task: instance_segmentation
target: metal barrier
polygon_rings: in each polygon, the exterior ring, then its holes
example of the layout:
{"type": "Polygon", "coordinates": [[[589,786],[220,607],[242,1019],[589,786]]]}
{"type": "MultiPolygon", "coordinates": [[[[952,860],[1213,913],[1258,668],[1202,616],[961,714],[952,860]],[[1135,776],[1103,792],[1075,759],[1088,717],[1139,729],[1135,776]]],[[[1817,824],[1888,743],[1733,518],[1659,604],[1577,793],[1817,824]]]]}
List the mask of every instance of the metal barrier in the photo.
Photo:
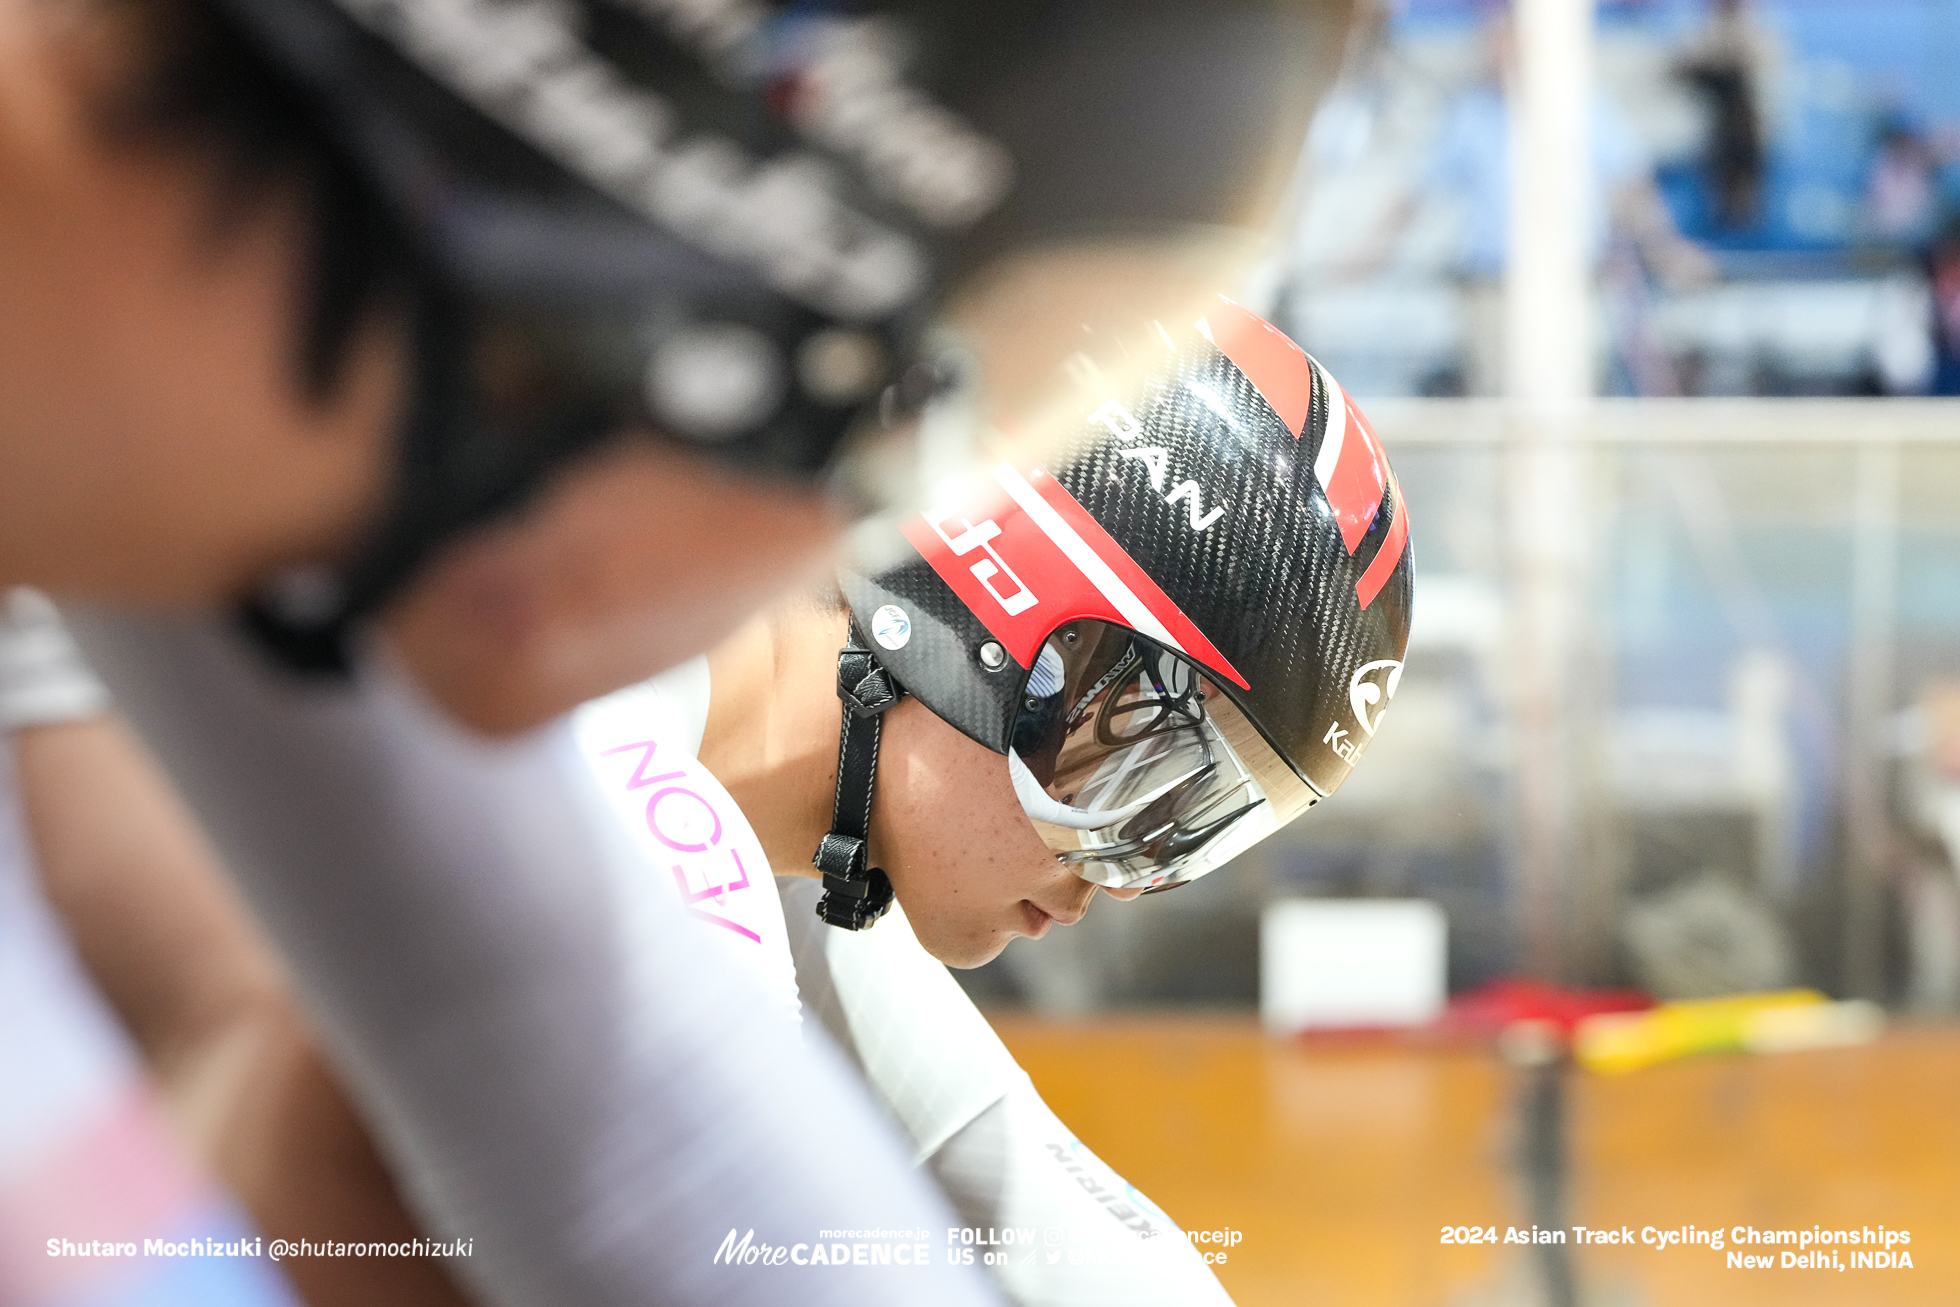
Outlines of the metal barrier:
{"type": "MultiPolygon", "coordinates": [[[[1676,711],[1675,727],[1689,730],[1688,711],[1775,714],[1777,704],[1720,703],[1724,667],[1702,667],[1707,684],[1682,684],[1680,664],[1728,646],[1729,661],[1781,662],[1787,703],[1785,758],[1737,756],[1729,786],[1767,809],[1758,825],[1752,887],[1788,912],[1819,876],[1843,879],[1834,960],[1823,979],[1849,992],[1878,997],[1885,987],[1885,892],[1909,859],[1894,817],[1900,742],[1888,728],[1925,677],[1960,670],[1960,403],[1946,400],[1766,400],[1600,400],[1562,412],[1522,412],[1495,401],[1389,401],[1366,406],[1408,493],[1418,554],[1418,636],[1474,642],[1480,629],[1500,726],[1508,740],[1508,890],[1528,968],[1568,979],[1604,979],[1630,872],[1610,815],[1640,778],[1612,774],[1625,759],[1629,713],[1676,711]],[[1488,608],[1480,627],[1459,610],[1425,634],[1425,588],[1440,581],[1446,608],[1481,587],[1488,608]],[[1652,658],[1668,640],[1692,645],[1687,659],[1652,658]],[[1651,666],[1629,696],[1628,673],[1644,660],[1651,666]],[[1720,632],[1678,629],[1714,618],[1720,632]]],[[[1740,754],[1763,753],[1763,722],[1733,719],[1728,730],[1740,754]]],[[[1683,787],[1658,773],[1646,782],[1658,790],[1683,787]]]]}

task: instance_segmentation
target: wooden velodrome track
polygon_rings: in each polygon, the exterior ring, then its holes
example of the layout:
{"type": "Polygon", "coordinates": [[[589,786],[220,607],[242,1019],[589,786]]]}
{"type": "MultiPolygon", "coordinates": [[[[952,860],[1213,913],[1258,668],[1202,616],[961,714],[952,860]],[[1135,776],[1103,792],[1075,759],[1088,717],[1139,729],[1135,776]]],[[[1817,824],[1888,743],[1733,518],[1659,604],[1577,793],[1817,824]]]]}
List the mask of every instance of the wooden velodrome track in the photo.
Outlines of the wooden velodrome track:
{"type": "MultiPolygon", "coordinates": [[[[1066,1024],[995,1012],[994,1023],[1053,1108],[1088,1145],[1187,1228],[1243,1230],[1219,1276],[1241,1307],[1534,1307],[1543,1302],[1533,1258],[1520,1247],[1442,1246],[1442,1226],[1528,1226],[1515,1166],[1521,1076],[1486,1050],[1391,1043],[1308,1044],[1270,1040],[1244,1015],[1127,1017],[1066,1024]]],[[[1725,1249],[1571,1248],[1580,1304],[1618,1307],[1960,1304],[1960,1027],[1906,1027],[1865,1048],[1763,1057],[1723,1056],[1684,1061],[1613,1079],[1568,1072],[1564,1094],[1569,1162],[1568,1221],[1596,1228],[1754,1225],[1759,1228],[1886,1226],[1911,1231],[1912,1270],[1729,1270],[1725,1249]]]]}

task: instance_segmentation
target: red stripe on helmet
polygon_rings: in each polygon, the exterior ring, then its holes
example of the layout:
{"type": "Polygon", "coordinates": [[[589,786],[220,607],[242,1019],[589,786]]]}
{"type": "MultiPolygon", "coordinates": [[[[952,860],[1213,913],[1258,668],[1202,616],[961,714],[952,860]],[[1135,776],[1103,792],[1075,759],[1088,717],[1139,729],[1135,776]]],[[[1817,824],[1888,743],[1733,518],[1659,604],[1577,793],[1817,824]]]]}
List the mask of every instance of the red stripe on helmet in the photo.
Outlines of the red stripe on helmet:
{"type": "Polygon", "coordinates": [[[1250,685],[1158,584],[1060,483],[1038,469],[1028,479],[1040,495],[1147,609],[1164,633],[1153,632],[1128,619],[1122,623],[1153,636],[1248,690],[1250,685]]]}
{"type": "Polygon", "coordinates": [[[925,560],[1020,665],[1031,667],[1042,642],[1057,626],[1081,616],[1121,620],[1106,599],[1017,503],[1004,497],[960,508],[940,507],[905,522],[901,530],[925,560]]]}
{"type": "Polygon", "coordinates": [[[1248,683],[1170,598],[1066,489],[1039,468],[1026,474],[1002,464],[995,478],[1008,497],[976,510],[935,509],[903,524],[906,538],[1021,666],[1032,666],[1042,642],[1057,628],[1073,620],[1099,619],[1139,631],[1248,689],[1248,683]]]}
{"type": "Polygon", "coordinates": [[[1345,546],[1351,555],[1357,550],[1374,522],[1388,478],[1388,463],[1371,425],[1358,407],[1343,394],[1348,422],[1348,439],[1330,480],[1324,488],[1339,521],[1345,546]]]}
{"type": "Polygon", "coordinates": [[[1409,530],[1407,506],[1391,473],[1389,480],[1393,491],[1392,503],[1394,514],[1388,533],[1372,561],[1356,584],[1356,592],[1361,608],[1365,610],[1386,584],[1406,550],[1409,530]]]}
{"type": "Polygon", "coordinates": [[[1253,385],[1296,439],[1301,438],[1310,409],[1313,389],[1312,368],[1304,352],[1288,337],[1242,306],[1221,296],[1219,304],[1198,327],[1253,385]]]}
{"type": "Polygon", "coordinates": [[[1327,401],[1327,417],[1313,468],[1338,522],[1346,550],[1351,556],[1360,546],[1375,519],[1387,483],[1388,463],[1372,426],[1325,367],[1319,369],[1327,401]]]}

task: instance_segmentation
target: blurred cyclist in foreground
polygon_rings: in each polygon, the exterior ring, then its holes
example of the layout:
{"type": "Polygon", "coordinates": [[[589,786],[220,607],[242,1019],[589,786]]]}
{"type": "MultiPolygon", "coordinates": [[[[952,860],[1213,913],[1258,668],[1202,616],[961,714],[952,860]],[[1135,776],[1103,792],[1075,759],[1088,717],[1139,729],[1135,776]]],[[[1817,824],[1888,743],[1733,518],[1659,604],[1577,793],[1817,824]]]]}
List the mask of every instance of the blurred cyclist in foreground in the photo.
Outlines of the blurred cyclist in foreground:
{"type": "MultiPolygon", "coordinates": [[[[905,5],[845,13],[745,4],[370,3],[365,0],[9,0],[0,14],[0,442],[0,579],[110,603],[197,612],[240,603],[249,643],[229,618],[101,618],[89,639],[206,821],[276,942],[418,1210],[435,1233],[477,1240],[462,1274],[494,1302],[770,1301],[770,1274],[733,1279],[707,1263],[727,1224],[931,1223],[940,1209],[824,1059],[740,1030],[750,1004],[696,1002],[698,993],[741,990],[627,882],[618,848],[590,847],[577,796],[548,781],[569,738],[546,723],[569,705],[703,648],[779,587],[811,574],[853,506],[910,484],[897,449],[930,401],[964,385],[1004,411],[1039,410],[1015,385],[1112,296],[1177,304],[1222,274],[1202,248],[1168,235],[1255,207],[1290,160],[1306,102],[1295,55],[1317,32],[1294,12],[1249,2],[1195,15],[1170,6],[1078,6],[1059,18],[1019,6],[905,5]],[[771,1103],[827,1097],[858,1127],[810,1136],[771,1103]],[[644,918],[663,948],[625,954],[612,930],[644,918]],[[969,329],[956,346],[927,331],[951,295],[969,329]],[[1207,93],[1170,103],[1160,89],[1183,78],[1207,93]],[[529,733],[496,745],[462,730],[529,733]]],[[[978,1301],[979,1287],[938,1270],[803,1284],[810,1301],[978,1301]]]]}

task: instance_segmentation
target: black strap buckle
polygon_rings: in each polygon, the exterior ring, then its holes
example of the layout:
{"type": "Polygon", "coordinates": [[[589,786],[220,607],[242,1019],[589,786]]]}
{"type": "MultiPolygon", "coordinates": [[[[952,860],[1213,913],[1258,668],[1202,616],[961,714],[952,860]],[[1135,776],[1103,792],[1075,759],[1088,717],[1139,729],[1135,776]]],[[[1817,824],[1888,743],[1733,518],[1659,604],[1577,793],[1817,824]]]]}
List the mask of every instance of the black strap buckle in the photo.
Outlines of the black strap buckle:
{"type": "Polygon", "coordinates": [[[865,929],[888,911],[895,895],[885,872],[868,864],[868,837],[883,714],[902,699],[904,691],[862,642],[854,621],[838,660],[837,692],[843,707],[840,735],[838,778],[833,807],[833,828],[822,839],[811,861],[822,874],[825,891],[816,907],[817,915],[829,925],[852,930],[865,929]]]}
{"type": "Polygon", "coordinates": [[[851,716],[861,718],[877,716],[893,706],[904,696],[896,686],[889,672],[868,651],[847,647],[839,655],[837,685],[838,696],[851,716]]]}
{"type": "Polygon", "coordinates": [[[816,914],[828,924],[844,929],[861,930],[872,924],[889,910],[895,894],[883,869],[868,866],[868,847],[865,840],[832,832],[823,837],[813,861],[822,873],[825,890],[817,905],[816,914]]]}
{"type": "Polygon", "coordinates": [[[865,929],[888,911],[894,896],[889,880],[882,870],[868,865],[868,846],[864,840],[831,832],[822,839],[813,861],[822,873],[825,890],[817,906],[817,915],[828,924],[850,930],[865,929]]]}

